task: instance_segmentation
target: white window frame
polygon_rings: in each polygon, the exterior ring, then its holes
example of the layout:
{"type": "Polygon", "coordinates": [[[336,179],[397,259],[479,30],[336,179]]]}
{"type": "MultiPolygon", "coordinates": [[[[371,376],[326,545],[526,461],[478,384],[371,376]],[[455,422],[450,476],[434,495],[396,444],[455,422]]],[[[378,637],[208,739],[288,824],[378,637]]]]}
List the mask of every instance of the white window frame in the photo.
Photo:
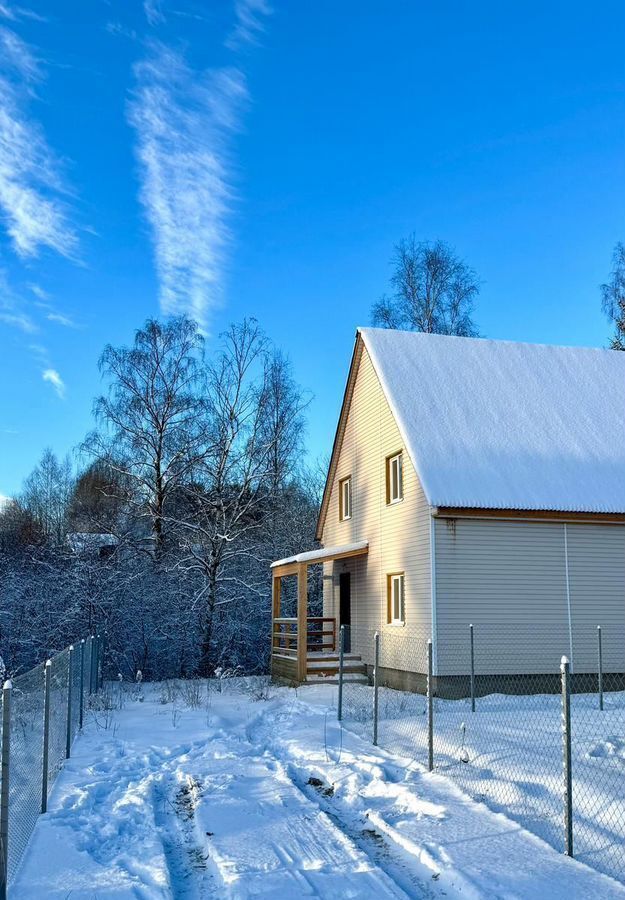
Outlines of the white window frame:
{"type": "Polygon", "coordinates": [[[390,603],[391,615],[390,624],[394,626],[405,626],[405,573],[394,573],[389,575],[389,581],[390,603]],[[398,593],[396,596],[396,584],[398,587],[398,593]],[[396,611],[396,601],[399,606],[396,611]]]}
{"type": "Polygon", "coordinates": [[[400,451],[387,458],[388,497],[389,506],[403,501],[403,452],[400,451]],[[397,473],[396,478],[394,478],[394,473],[395,464],[397,473]]]}
{"type": "Polygon", "coordinates": [[[340,480],[339,484],[340,492],[340,521],[347,521],[351,519],[352,515],[352,480],[351,475],[340,480]]]}

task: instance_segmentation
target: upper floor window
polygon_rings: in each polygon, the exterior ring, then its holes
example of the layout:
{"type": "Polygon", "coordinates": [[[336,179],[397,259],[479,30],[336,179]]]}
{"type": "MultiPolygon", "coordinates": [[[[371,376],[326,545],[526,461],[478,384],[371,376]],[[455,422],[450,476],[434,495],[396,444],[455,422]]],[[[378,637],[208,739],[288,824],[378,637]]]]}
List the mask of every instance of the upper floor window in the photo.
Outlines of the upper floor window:
{"type": "Polygon", "coordinates": [[[387,623],[395,625],[401,625],[405,624],[405,582],[404,573],[395,573],[387,576],[387,623]]]}
{"type": "Polygon", "coordinates": [[[403,455],[401,451],[386,458],[386,498],[388,505],[403,500],[403,455]]]}
{"type": "Polygon", "coordinates": [[[339,481],[339,517],[341,521],[350,520],[352,513],[352,499],[351,476],[349,476],[339,481]]]}

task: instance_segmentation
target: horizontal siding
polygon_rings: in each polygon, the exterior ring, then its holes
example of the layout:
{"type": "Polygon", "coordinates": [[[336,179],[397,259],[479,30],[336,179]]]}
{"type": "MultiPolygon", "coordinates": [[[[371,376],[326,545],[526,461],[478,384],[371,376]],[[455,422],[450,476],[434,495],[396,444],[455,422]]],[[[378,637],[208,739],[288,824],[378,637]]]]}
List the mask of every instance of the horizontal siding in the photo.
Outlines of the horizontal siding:
{"type": "Polygon", "coordinates": [[[383,635],[382,646],[391,666],[409,669],[414,666],[414,643],[428,638],[431,631],[430,560],[429,549],[429,509],[415,470],[403,446],[399,431],[367,352],[364,350],[356,380],[334,483],[331,490],[323,535],[324,546],[338,545],[360,540],[369,540],[368,557],[326,564],[324,568],[324,614],[339,617],[338,577],[341,571],[352,572],[352,649],[361,654],[366,662],[373,663],[373,633],[379,629],[383,635]],[[397,571],[405,572],[406,604],[406,626],[401,629],[386,624],[386,574],[397,571]],[[404,450],[404,501],[394,505],[386,505],[385,457],[399,450],[404,450]],[[352,518],[347,522],[339,522],[338,482],[348,476],[352,477],[352,518]]]}
{"type": "Polygon", "coordinates": [[[604,672],[625,672],[625,526],[611,525],[567,524],[567,530],[573,635],[573,669],[578,672],[595,671],[598,657],[597,646],[597,626],[601,625],[602,633],[604,672]]]}
{"type": "Polygon", "coordinates": [[[604,671],[624,671],[625,605],[625,530],[622,526],[567,524],[561,523],[467,519],[441,520],[436,521],[437,639],[439,674],[463,674],[469,670],[470,651],[469,624],[474,624],[476,671],[488,674],[557,672],[562,654],[571,655],[575,672],[595,672],[597,660],[596,624],[604,626],[604,671]],[[568,582],[573,645],[571,650],[567,588],[567,545],[568,549],[568,582]]]}
{"type": "Polygon", "coordinates": [[[436,521],[437,609],[438,674],[466,674],[470,669],[469,623],[475,626],[476,672],[487,674],[557,672],[562,654],[568,652],[569,642],[568,616],[563,530],[560,524],[457,519],[436,521]]]}

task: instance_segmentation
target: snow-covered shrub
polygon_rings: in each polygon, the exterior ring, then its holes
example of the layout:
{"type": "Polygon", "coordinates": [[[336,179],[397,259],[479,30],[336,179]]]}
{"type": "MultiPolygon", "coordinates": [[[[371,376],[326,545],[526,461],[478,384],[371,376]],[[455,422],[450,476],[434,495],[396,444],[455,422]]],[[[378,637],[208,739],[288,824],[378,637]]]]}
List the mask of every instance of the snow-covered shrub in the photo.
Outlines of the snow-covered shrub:
{"type": "Polygon", "coordinates": [[[181,681],[180,685],[182,698],[185,705],[191,708],[199,708],[202,703],[202,689],[205,682],[199,679],[190,679],[181,681]]]}
{"type": "Polygon", "coordinates": [[[176,702],[180,693],[179,684],[174,680],[170,679],[161,682],[160,687],[160,702],[164,705],[176,702]]]}

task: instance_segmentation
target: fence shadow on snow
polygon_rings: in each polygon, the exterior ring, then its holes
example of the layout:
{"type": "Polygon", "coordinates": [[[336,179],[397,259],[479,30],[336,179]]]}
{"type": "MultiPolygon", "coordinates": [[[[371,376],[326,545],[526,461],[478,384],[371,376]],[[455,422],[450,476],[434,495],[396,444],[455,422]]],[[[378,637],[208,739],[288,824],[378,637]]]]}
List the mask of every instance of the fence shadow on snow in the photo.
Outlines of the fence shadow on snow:
{"type": "MultiPolygon", "coordinates": [[[[503,656],[500,647],[512,638],[498,626],[467,626],[463,628],[465,645],[451,676],[434,676],[435,662],[427,672],[431,644],[425,635],[383,629],[380,634],[351,634],[351,641],[367,665],[369,684],[352,681],[339,673],[339,717],[346,727],[394,754],[452,778],[469,796],[512,818],[556,848],[625,883],[625,627],[578,629],[562,650],[572,650],[575,669],[557,653],[542,673],[533,674],[525,650],[503,656]],[[415,676],[401,678],[394,667],[409,662],[415,676]]],[[[533,646],[519,639],[518,647],[533,646]]]]}

